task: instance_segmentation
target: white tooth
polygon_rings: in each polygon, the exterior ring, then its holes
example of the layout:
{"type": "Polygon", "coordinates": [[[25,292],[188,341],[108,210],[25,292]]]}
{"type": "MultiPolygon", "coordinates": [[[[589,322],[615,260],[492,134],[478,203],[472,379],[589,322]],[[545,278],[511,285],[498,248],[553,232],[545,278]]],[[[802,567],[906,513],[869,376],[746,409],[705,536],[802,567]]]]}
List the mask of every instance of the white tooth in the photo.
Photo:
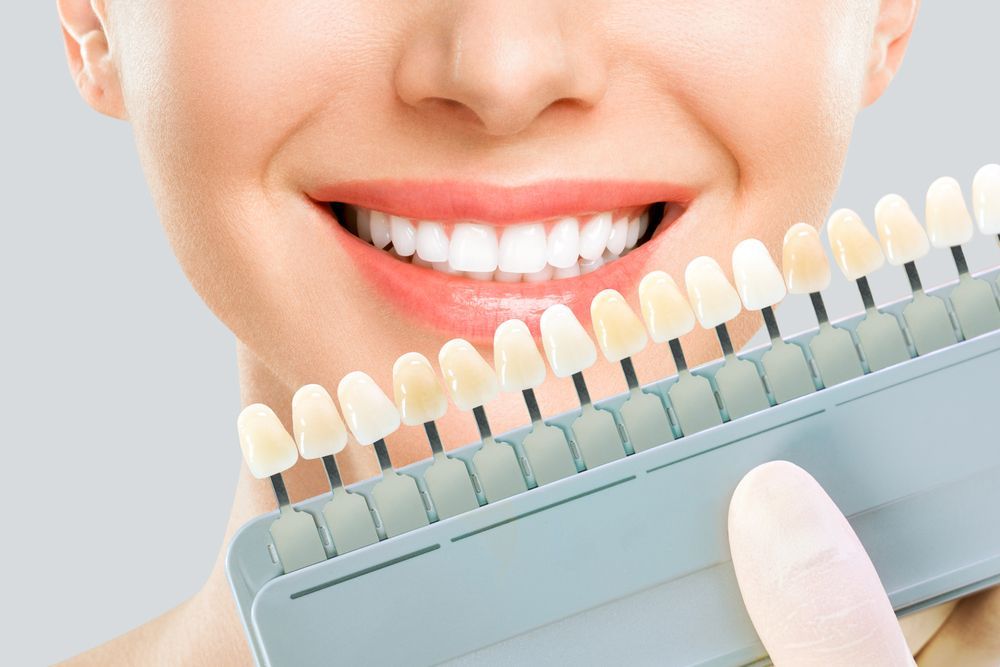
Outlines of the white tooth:
{"type": "Polygon", "coordinates": [[[418,224],[416,231],[415,246],[416,256],[427,262],[443,262],[448,260],[449,252],[449,242],[443,224],[435,222],[423,221],[418,224]]]}
{"type": "Polygon", "coordinates": [[[599,257],[593,260],[586,260],[581,258],[579,265],[581,275],[585,275],[598,269],[604,265],[603,257],[599,257]]]}
{"type": "Polygon", "coordinates": [[[594,260],[600,257],[606,249],[612,226],[612,216],[609,211],[595,216],[582,226],[580,233],[580,245],[579,252],[581,257],[586,260],[594,260]]]}
{"type": "Polygon", "coordinates": [[[897,267],[927,255],[930,247],[926,232],[917,219],[904,198],[896,194],[890,194],[881,198],[875,208],[875,222],[882,248],[889,263],[897,267]]]}
{"type": "Polygon", "coordinates": [[[530,273],[525,273],[523,276],[523,282],[543,282],[552,279],[555,270],[551,265],[546,265],[539,271],[530,273]]]}
{"type": "Polygon", "coordinates": [[[432,268],[433,264],[420,258],[419,256],[415,254],[410,259],[412,264],[418,266],[426,268],[432,268]]]}
{"type": "Polygon", "coordinates": [[[509,226],[503,232],[499,246],[499,256],[498,266],[501,270],[509,272],[530,273],[540,271],[546,264],[546,237],[544,227],[541,223],[509,226]]]}
{"type": "Polygon", "coordinates": [[[563,304],[555,304],[544,311],[540,319],[541,336],[545,353],[554,374],[558,377],[567,377],[591,367],[596,361],[597,353],[595,345],[570,309],[563,304]]]}
{"type": "Polygon", "coordinates": [[[746,239],[738,244],[733,252],[732,261],[734,280],[744,305],[749,310],[759,310],[776,304],[783,300],[786,294],[786,288],[782,274],[764,244],[756,239],[746,239]]]}
{"type": "Polygon", "coordinates": [[[344,418],[355,438],[361,445],[369,445],[384,438],[398,429],[401,422],[400,415],[395,405],[369,375],[359,371],[348,373],[339,383],[337,394],[344,418]]]}
{"type": "Polygon", "coordinates": [[[607,243],[607,250],[615,255],[619,255],[623,252],[627,240],[628,228],[628,217],[622,217],[614,222],[612,226],[612,230],[607,243]]]}
{"type": "Polygon", "coordinates": [[[580,255],[580,237],[579,224],[576,218],[569,217],[558,221],[549,233],[547,241],[547,262],[557,269],[566,269],[576,265],[580,255]]]}
{"type": "Polygon", "coordinates": [[[495,229],[491,226],[467,223],[461,223],[456,225],[451,238],[449,254],[449,262],[454,269],[467,272],[494,272],[498,266],[498,245],[495,229]]]}
{"type": "Polygon", "coordinates": [[[649,210],[647,209],[640,215],[639,220],[637,239],[642,238],[646,233],[648,229],[649,225],[649,210]]]}
{"type": "Polygon", "coordinates": [[[454,402],[461,410],[470,410],[488,403],[494,399],[499,392],[499,384],[495,373],[472,344],[463,339],[454,339],[447,342],[439,351],[439,365],[454,402]]]}
{"type": "Polygon", "coordinates": [[[292,399],[292,411],[293,433],[301,456],[305,459],[314,459],[338,453],[346,446],[348,438],[347,430],[328,392],[320,385],[313,384],[304,386],[295,392],[292,399]]]}
{"type": "Polygon", "coordinates": [[[626,238],[626,249],[631,249],[636,246],[639,236],[640,221],[639,218],[631,218],[628,224],[628,230],[626,238]]]}
{"type": "Polygon", "coordinates": [[[515,392],[536,387],[544,381],[546,371],[543,360],[527,326],[522,320],[507,320],[497,328],[494,337],[494,363],[501,390],[508,392],[515,392]]]}
{"type": "Polygon", "coordinates": [[[602,256],[604,264],[610,263],[620,258],[620,255],[616,253],[612,253],[610,249],[607,249],[602,256]]]}
{"type": "Polygon", "coordinates": [[[886,262],[880,245],[873,235],[861,220],[857,213],[849,209],[838,209],[831,216],[827,224],[827,237],[837,265],[848,279],[853,281],[874,272],[886,262]]]}
{"type": "Polygon", "coordinates": [[[973,183],[973,202],[976,219],[980,232],[984,234],[1000,234],[1000,164],[988,164],[977,171],[973,183]]]}
{"type": "Polygon", "coordinates": [[[383,249],[391,243],[391,235],[388,217],[385,213],[372,210],[369,217],[369,224],[373,246],[383,249]]]}
{"type": "Polygon", "coordinates": [[[553,279],[560,279],[576,277],[580,275],[580,267],[579,263],[575,263],[570,266],[565,268],[555,268],[553,274],[553,279]]]}
{"type": "Polygon", "coordinates": [[[591,315],[593,328],[602,351],[608,361],[616,362],[639,353],[647,344],[648,337],[642,322],[620,293],[611,289],[606,289],[594,297],[591,304],[591,315]]]}
{"type": "Polygon", "coordinates": [[[416,245],[415,242],[416,231],[412,223],[407,219],[396,216],[390,216],[389,223],[393,247],[400,256],[407,257],[414,254],[416,245]]]}
{"type": "Polygon", "coordinates": [[[710,257],[703,256],[690,261],[685,272],[685,282],[691,304],[702,327],[706,329],[711,329],[732,319],[740,313],[741,305],[739,295],[726,277],[718,263],[710,257]]]}
{"type": "Polygon", "coordinates": [[[298,455],[294,439],[286,430],[271,408],[262,404],[252,404],[242,410],[237,421],[240,445],[248,467],[255,478],[262,479],[284,472],[296,463],[298,455]]]}
{"type": "Polygon", "coordinates": [[[449,262],[445,261],[446,262],[436,262],[431,265],[434,270],[451,275],[457,275],[463,273],[455,269],[449,262]]]}
{"type": "Polygon", "coordinates": [[[925,221],[931,246],[942,248],[958,246],[971,240],[974,230],[972,220],[966,205],[959,183],[951,177],[942,177],[933,182],[927,192],[926,198],[925,221]]]}
{"type": "Polygon", "coordinates": [[[494,272],[487,271],[485,272],[473,272],[464,272],[464,276],[471,279],[475,280],[484,281],[489,281],[493,280],[494,272]]]}
{"type": "Polygon", "coordinates": [[[372,240],[370,225],[370,210],[362,208],[355,208],[357,231],[359,238],[371,244],[372,240]]]}
{"type": "Polygon", "coordinates": [[[493,281],[508,283],[514,283],[521,282],[523,273],[509,272],[498,270],[493,275],[493,281]]]}

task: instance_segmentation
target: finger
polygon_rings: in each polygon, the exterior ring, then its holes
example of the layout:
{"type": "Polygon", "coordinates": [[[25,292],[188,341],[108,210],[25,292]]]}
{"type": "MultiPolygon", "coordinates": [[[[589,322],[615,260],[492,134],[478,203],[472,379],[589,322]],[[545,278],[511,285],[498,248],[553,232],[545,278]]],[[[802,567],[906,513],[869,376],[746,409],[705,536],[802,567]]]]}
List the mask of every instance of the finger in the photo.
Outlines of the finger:
{"type": "Polygon", "coordinates": [[[964,667],[995,666],[1000,663],[1000,587],[996,587],[962,600],[941,628],[921,651],[918,656],[918,664],[922,667],[950,666],[960,664],[964,667]]]}
{"type": "Polygon", "coordinates": [[[909,665],[914,664],[892,609],[871,562],[844,516],[812,477],[792,463],[777,461],[759,466],[746,475],[735,490],[729,509],[729,534],[732,557],[741,592],[752,622],[771,658],[778,667],[820,665],[826,667],[866,665],[871,667],[909,665]]]}

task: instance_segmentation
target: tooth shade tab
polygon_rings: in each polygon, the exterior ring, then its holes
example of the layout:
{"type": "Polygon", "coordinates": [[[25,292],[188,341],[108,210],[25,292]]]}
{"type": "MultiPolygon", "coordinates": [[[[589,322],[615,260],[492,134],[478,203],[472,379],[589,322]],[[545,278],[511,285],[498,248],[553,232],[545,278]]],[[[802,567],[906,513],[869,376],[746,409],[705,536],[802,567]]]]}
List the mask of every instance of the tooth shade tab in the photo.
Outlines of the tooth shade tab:
{"type": "Polygon", "coordinates": [[[933,182],[927,192],[926,199],[925,220],[931,245],[938,248],[948,248],[961,245],[971,240],[974,230],[972,219],[965,202],[959,183],[952,177],[942,177],[933,182]]]}
{"type": "Polygon", "coordinates": [[[597,354],[595,345],[570,309],[562,304],[555,304],[546,309],[541,316],[540,324],[543,347],[554,375],[558,377],[569,377],[590,367],[596,362],[597,354]]]}
{"type": "Polygon", "coordinates": [[[461,410],[469,410],[482,406],[494,399],[499,394],[499,387],[495,373],[472,344],[463,339],[454,339],[447,342],[439,351],[439,365],[454,402],[461,410]]]}
{"type": "Polygon", "coordinates": [[[418,426],[441,418],[447,411],[447,399],[435,372],[429,361],[420,353],[412,352],[403,355],[397,359],[393,367],[393,387],[395,403],[399,410],[402,423],[411,426],[418,426]]]}
{"type": "Polygon", "coordinates": [[[547,244],[545,230],[543,224],[529,224],[527,225],[514,225],[506,228],[503,232],[499,245],[498,266],[500,271],[529,274],[539,272],[547,266],[547,244]]]}
{"type": "Polygon", "coordinates": [[[292,418],[294,438],[303,459],[315,459],[338,453],[346,446],[348,438],[347,429],[330,395],[325,388],[317,384],[308,384],[296,391],[292,399],[292,418]]]}
{"type": "Polygon", "coordinates": [[[685,282],[690,302],[698,320],[703,328],[712,329],[736,317],[741,309],[740,296],[726,277],[720,265],[711,257],[703,256],[690,261],[685,271],[685,282]]]}
{"type": "Polygon", "coordinates": [[[849,209],[839,209],[832,214],[828,222],[827,231],[828,239],[836,262],[841,271],[848,279],[853,281],[873,273],[885,263],[885,258],[878,242],[856,213],[849,209]]]}
{"type": "Polygon", "coordinates": [[[648,337],[641,321],[620,293],[612,289],[606,289],[595,296],[591,304],[591,314],[593,327],[599,344],[606,359],[611,362],[617,362],[634,355],[644,349],[648,341],[648,337]]]}
{"type": "Polygon", "coordinates": [[[987,164],[977,171],[973,181],[973,205],[977,226],[982,234],[1000,234],[1000,164],[987,164]]]}
{"type": "Polygon", "coordinates": [[[239,439],[244,458],[251,473],[256,479],[264,479],[288,470],[296,463],[298,457],[295,442],[271,408],[262,404],[252,404],[242,410],[237,421],[239,439]]]}
{"type": "Polygon", "coordinates": [[[357,441],[363,445],[369,445],[388,436],[399,428],[401,421],[400,415],[396,407],[384,392],[371,377],[361,371],[354,371],[345,376],[338,385],[337,395],[346,423],[357,441]]]}
{"type": "Polygon", "coordinates": [[[652,340],[658,343],[663,343],[680,337],[690,332],[695,326],[695,316],[687,299],[672,277],[663,271],[653,271],[643,278],[639,286],[639,297],[642,314],[652,340]]]}
{"type": "Polygon", "coordinates": [[[546,372],[543,359],[527,326],[523,321],[514,319],[503,322],[497,329],[494,338],[494,361],[500,389],[505,392],[515,392],[535,388],[544,381],[546,372]]]}
{"type": "Polygon", "coordinates": [[[786,233],[783,244],[782,267],[786,285],[790,294],[808,294],[820,292],[829,286],[831,279],[831,273],[828,260],[818,233],[815,228],[806,223],[796,223],[786,233]]]}
{"type": "Polygon", "coordinates": [[[926,232],[919,222],[904,198],[896,194],[889,194],[880,199],[875,208],[875,223],[881,245],[889,263],[894,266],[900,266],[923,257],[929,252],[930,247],[926,232]]]}
{"type": "Polygon", "coordinates": [[[452,233],[449,252],[449,264],[457,271],[486,273],[495,271],[498,266],[498,243],[495,229],[488,225],[465,223],[461,223],[456,225],[452,233]]]}
{"type": "Polygon", "coordinates": [[[749,310],[759,310],[776,304],[783,300],[786,294],[786,287],[781,273],[766,247],[762,242],[756,239],[746,239],[737,245],[732,254],[732,266],[735,285],[745,308],[749,310]]]}

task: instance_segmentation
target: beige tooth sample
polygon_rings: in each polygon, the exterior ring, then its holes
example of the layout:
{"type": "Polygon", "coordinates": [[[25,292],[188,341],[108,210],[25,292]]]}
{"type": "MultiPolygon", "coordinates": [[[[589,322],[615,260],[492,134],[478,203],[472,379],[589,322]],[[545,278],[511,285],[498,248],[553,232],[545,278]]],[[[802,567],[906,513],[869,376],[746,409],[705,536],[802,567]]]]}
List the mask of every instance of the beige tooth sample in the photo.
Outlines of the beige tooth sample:
{"type": "Polygon", "coordinates": [[[943,177],[934,181],[928,189],[926,199],[925,220],[931,245],[938,248],[948,248],[961,245],[971,240],[974,230],[972,219],[965,202],[959,183],[952,177],[943,177]]]}
{"type": "Polygon", "coordinates": [[[703,256],[690,261],[685,271],[685,282],[691,304],[702,327],[712,329],[736,317],[741,309],[740,297],[724,274],[719,264],[711,257],[703,256]]]}
{"type": "Polygon", "coordinates": [[[271,408],[262,404],[253,404],[244,408],[238,417],[237,424],[240,443],[244,458],[252,475],[260,480],[286,471],[294,465],[298,457],[295,442],[271,408]]]}
{"type": "Polygon", "coordinates": [[[423,477],[438,519],[445,519],[472,510],[479,506],[468,471],[462,461],[450,458],[445,454],[434,422],[445,414],[447,407],[447,400],[442,387],[429,361],[420,353],[410,352],[399,357],[393,367],[394,397],[404,423],[411,426],[424,426],[434,459],[433,464],[424,470],[423,477]]]}
{"type": "Polygon", "coordinates": [[[471,343],[461,338],[448,341],[439,351],[439,365],[444,376],[446,385],[449,389],[454,402],[461,410],[469,410],[486,404],[495,398],[499,392],[499,386],[494,372],[471,343]]]}
{"type": "Polygon", "coordinates": [[[815,228],[806,223],[796,223],[786,233],[783,244],[782,265],[783,273],[789,294],[810,294],[820,292],[829,286],[831,279],[830,267],[819,235],[815,228]]]}
{"type": "Polygon", "coordinates": [[[546,371],[542,357],[526,324],[522,320],[513,319],[504,322],[497,328],[494,338],[494,361],[500,389],[505,392],[516,392],[534,388],[544,381],[546,371]]]}
{"type": "Polygon", "coordinates": [[[643,278],[639,286],[639,294],[641,310],[651,338],[658,343],[662,343],[679,338],[692,330],[696,322],[694,313],[684,295],[672,277],[663,271],[653,271],[643,278]]]}
{"type": "Polygon", "coordinates": [[[834,258],[842,272],[849,280],[856,280],[876,271],[884,264],[885,258],[878,242],[854,211],[847,209],[839,209],[832,214],[827,224],[827,233],[834,258]]]}
{"type": "Polygon", "coordinates": [[[252,404],[243,409],[238,418],[237,424],[241,448],[251,474],[258,479],[270,478],[278,502],[279,512],[278,518],[268,528],[281,570],[287,573],[321,562],[328,557],[312,515],[295,509],[290,503],[281,473],[293,466],[298,456],[294,440],[271,409],[264,404],[252,404]]]}
{"type": "Polygon", "coordinates": [[[331,397],[324,387],[317,384],[308,384],[296,391],[292,400],[292,417],[294,437],[301,455],[303,459],[314,459],[336,454],[346,446],[348,438],[347,429],[331,397]]]}
{"type": "Polygon", "coordinates": [[[338,385],[337,396],[347,424],[355,438],[361,445],[370,445],[385,438],[399,428],[401,421],[397,408],[370,376],[360,371],[354,371],[345,376],[338,385]]]}
{"type": "Polygon", "coordinates": [[[405,354],[398,358],[393,367],[393,386],[395,402],[399,410],[402,423],[411,426],[418,426],[441,418],[447,411],[447,400],[436,375],[427,357],[415,352],[405,354]]]}
{"type": "Polygon", "coordinates": [[[782,275],[764,244],[756,239],[746,239],[738,244],[733,252],[732,262],[734,281],[744,306],[747,310],[759,310],[776,304],[783,300],[786,294],[786,287],[782,275]]]}
{"type": "Polygon", "coordinates": [[[995,234],[1000,235],[1000,164],[986,164],[977,171],[973,181],[972,196],[976,222],[981,233],[991,235],[995,234]]]}
{"type": "Polygon", "coordinates": [[[558,377],[569,377],[593,365],[598,357],[595,345],[570,309],[562,304],[555,304],[545,310],[540,319],[541,336],[545,353],[554,374],[558,377]]]}
{"type": "Polygon", "coordinates": [[[546,373],[544,362],[527,325],[522,320],[512,319],[504,322],[497,328],[494,338],[494,364],[501,389],[505,392],[522,392],[532,423],[531,430],[524,438],[521,444],[536,483],[542,485],[572,475],[577,471],[562,429],[544,424],[533,389],[544,381],[546,373]]]}
{"type": "Polygon", "coordinates": [[[454,402],[461,410],[474,411],[483,444],[473,457],[473,466],[487,502],[494,502],[526,490],[527,486],[513,448],[505,444],[499,444],[494,441],[487,420],[484,406],[498,396],[499,388],[495,373],[472,344],[463,339],[454,339],[447,342],[439,351],[439,365],[454,402]]]}
{"type": "Polygon", "coordinates": [[[930,247],[926,232],[919,222],[906,200],[898,194],[888,194],[880,199],[875,208],[875,223],[881,245],[887,260],[892,266],[900,266],[925,256],[929,251],[930,247]]]}
{"type": "Polygon", "coordinates": [[[593,327],[599,344],[604,355],[610,362],[617,362],[640,352],[648,342],[647,334],[641,321],[619,292],[611,289],[606,289],[595,296],[591,304],[591,314],[593,327]]]}

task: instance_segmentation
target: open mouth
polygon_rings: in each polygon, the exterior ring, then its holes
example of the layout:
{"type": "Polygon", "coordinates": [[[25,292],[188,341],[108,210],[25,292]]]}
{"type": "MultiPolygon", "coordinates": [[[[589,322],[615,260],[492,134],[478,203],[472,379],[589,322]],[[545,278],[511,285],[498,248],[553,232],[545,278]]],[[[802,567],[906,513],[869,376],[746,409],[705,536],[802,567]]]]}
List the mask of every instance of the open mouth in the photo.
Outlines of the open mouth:
{"type": "Polygon", "coordinates": [[[340,203],[331,203],[330,207],[339,223],[353,235],[399,261],[454,276],[462,276],[475,280],[508,283],[550,281],[585,275],[616,261],[642,245],[652,237],[668,209],[678,204],[659,203],[507,224],[472,221],[416,220],[373,209],[340,203]]]}

